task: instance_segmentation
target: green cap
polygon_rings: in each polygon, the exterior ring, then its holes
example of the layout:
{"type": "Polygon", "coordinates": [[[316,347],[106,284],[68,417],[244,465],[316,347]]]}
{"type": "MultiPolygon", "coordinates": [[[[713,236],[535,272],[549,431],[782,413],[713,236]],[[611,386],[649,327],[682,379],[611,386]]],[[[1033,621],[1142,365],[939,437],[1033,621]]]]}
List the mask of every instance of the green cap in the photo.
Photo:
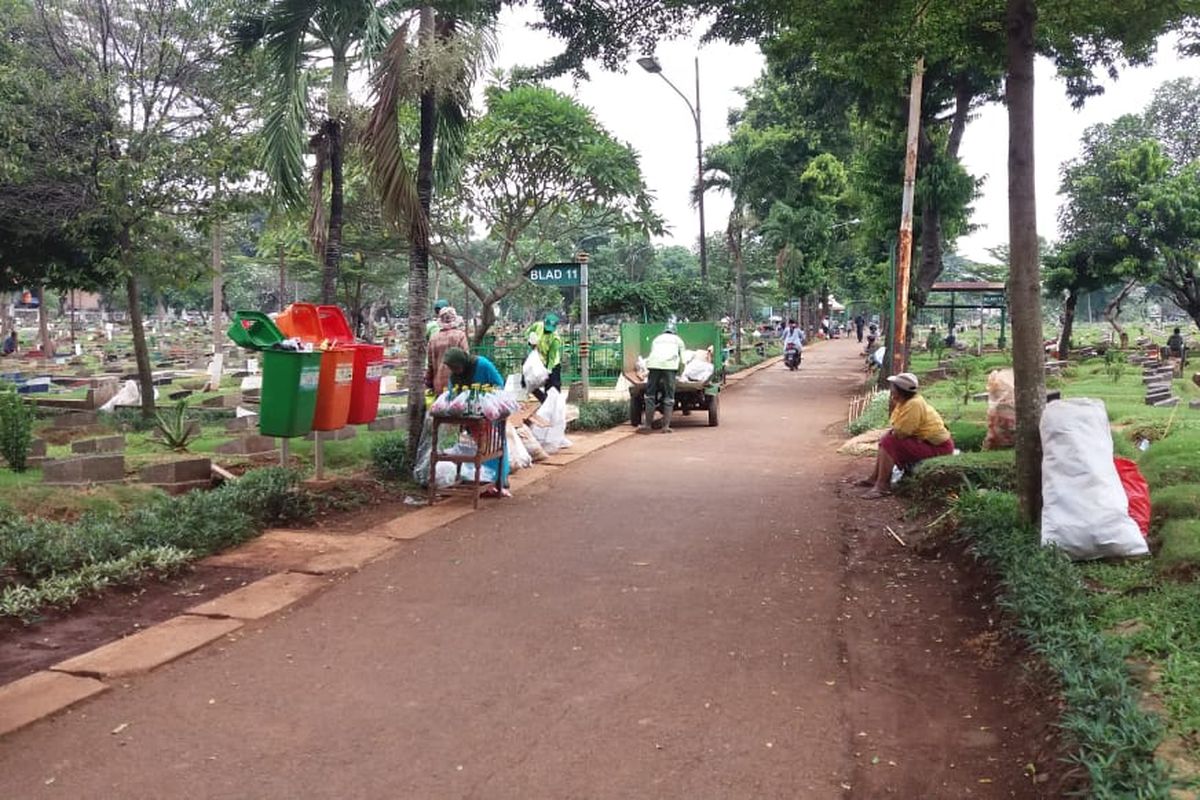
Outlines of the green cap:
{"type": "Polygon", "coordinates": [[[558,315],[551,313],[545,317],[543,324],[543,330],[546,332],[551,333],[555,332],[559,321],[558,315]]]}
{"type": "Polygon", "coordinates": [[[449,303],[446,299],[440,298],[435,301],[434,308],[435,313],[449,306],[449,303]]]}

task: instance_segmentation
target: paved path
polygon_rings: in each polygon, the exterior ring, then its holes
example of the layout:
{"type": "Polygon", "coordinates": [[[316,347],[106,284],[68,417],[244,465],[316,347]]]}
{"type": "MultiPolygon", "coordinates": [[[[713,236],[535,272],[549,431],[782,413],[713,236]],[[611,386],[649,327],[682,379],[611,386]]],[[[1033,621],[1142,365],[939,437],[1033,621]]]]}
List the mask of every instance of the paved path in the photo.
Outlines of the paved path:
{"type": "Polygon", "coordinates": [[[772,367],[725,394],[717,430],[682,422],[674,436],[634,437],[567,467],[522,495],[425,536],[283,616],[245,627],[236,637],[0,741],[0,775],[6,797],[172,798],[820,798],[845,796],[855,771],[854,710],[842,616],[844,568],[839,525],[834,427],[844,418],[845,398],[860,378],[852,344],[836,342],[808,352],[801,373],[772,367]]]}

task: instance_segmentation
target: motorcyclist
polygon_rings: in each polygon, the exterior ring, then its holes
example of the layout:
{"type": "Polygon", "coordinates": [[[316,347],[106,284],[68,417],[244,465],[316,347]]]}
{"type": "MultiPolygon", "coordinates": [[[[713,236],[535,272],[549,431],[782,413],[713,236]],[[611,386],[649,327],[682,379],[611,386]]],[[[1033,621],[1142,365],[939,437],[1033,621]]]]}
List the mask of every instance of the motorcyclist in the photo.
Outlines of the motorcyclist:
{"type": "Polygon", "coordinates": [[[795,319],[789,319],[787,327],[784,332],[782,338],[785,354],[786,354],[790,346],[795,348],[798,357],[802,354],[805,337],[803,331],[799,328],[795,319]]]}

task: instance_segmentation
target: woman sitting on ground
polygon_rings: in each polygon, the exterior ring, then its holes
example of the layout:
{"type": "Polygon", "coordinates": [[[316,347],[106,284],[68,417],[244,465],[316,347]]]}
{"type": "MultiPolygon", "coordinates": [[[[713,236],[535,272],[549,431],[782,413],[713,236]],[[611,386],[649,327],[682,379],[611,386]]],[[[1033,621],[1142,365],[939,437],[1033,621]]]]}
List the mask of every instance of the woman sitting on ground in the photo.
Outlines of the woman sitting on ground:
{"type": "Polygon", "coordinates": [[[868,500],[888,495],[894,466],[907,470],[924,459],[952,454],[955,450],[953,440],[940,415],[918,392],[919,384],[917,377],[911,373],[902,373],[888,378],[891,388],[890,407],[890,429],[881,439],[874,472],[871,477],[858,483],[870,489],[862,496],[868,500]]]}

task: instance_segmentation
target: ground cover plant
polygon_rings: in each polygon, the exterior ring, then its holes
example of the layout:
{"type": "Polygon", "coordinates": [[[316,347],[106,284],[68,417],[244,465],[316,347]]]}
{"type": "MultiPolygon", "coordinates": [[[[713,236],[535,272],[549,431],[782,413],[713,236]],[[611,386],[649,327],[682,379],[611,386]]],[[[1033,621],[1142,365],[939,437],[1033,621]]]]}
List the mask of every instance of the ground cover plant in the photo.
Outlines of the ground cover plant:
{"type": "Polygon", "coordinates": [[[579,417],[575,424],[578,429],[585,431],[600,431],[609,429],[627,421],[629,414],[629,406],[627,402],[615,401],[593,401],[579,404],[579,417]]]}
{"type": "Polygon", "coordinates": [[[313,499],[299,487],[300,473],[280,468],[268,468],[251,472],[214,490],[173,497],[158,494],[132,510],[95,509],[70,522],[27,517],[10,508],[0,510],[0,613],[29,619],[45,606],[69,606],[86,594],[114,584],[134,580],[148,573],[169,573],[192,560],[244,541],[268,526],[301,520],[312,514],[313,499]]]}

